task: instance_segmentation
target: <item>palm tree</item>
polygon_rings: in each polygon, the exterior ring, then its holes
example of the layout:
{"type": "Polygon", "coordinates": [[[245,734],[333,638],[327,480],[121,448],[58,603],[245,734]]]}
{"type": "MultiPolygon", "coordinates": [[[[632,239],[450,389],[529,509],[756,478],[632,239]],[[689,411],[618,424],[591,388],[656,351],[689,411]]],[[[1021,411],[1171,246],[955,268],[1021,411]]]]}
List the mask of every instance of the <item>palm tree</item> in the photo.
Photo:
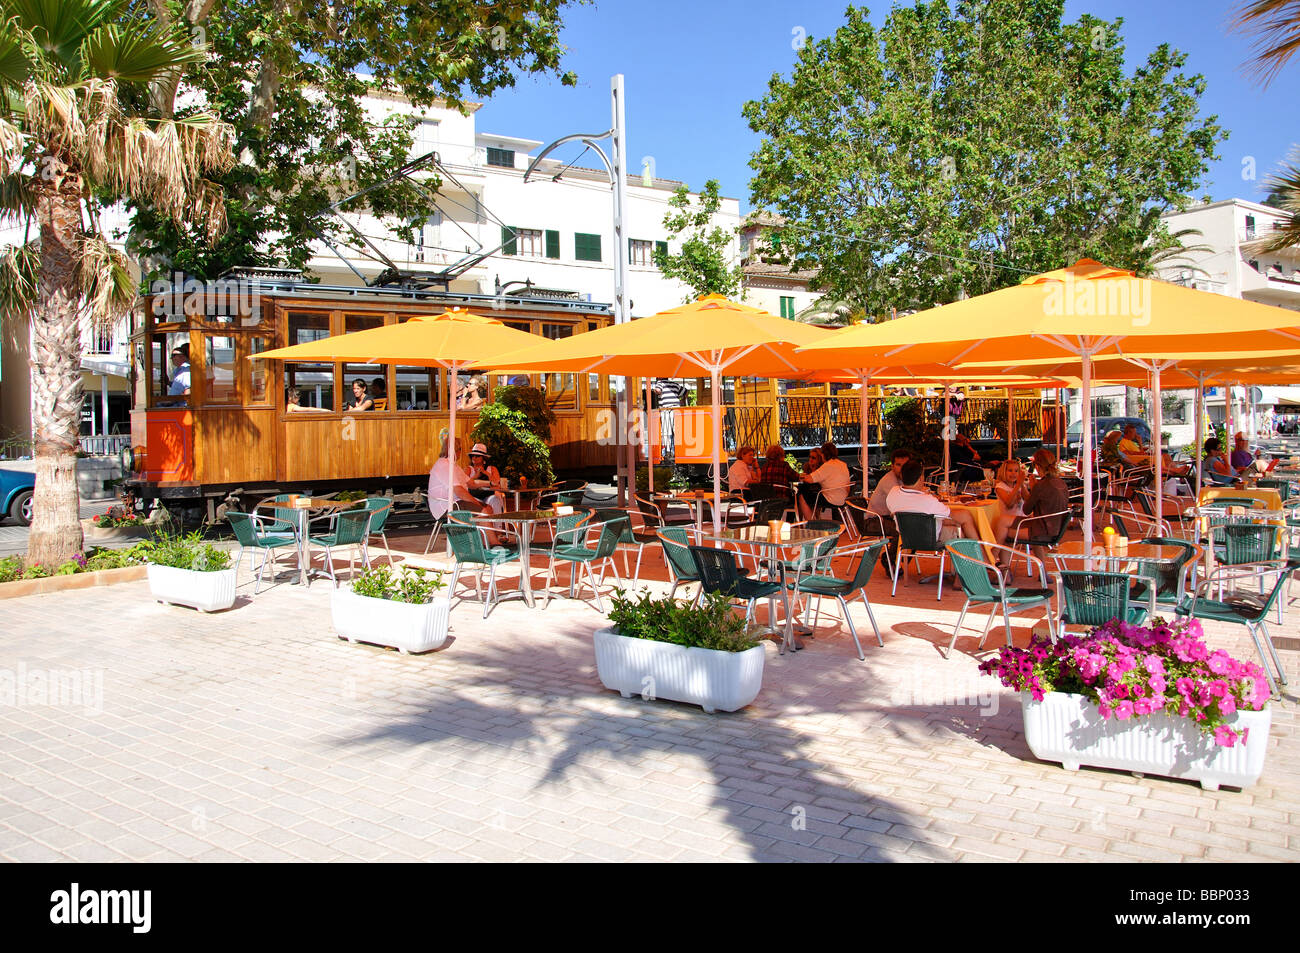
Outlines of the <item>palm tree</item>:
{"type": "Polygon", "coordinates": [[[1229,25],[1229,29],[1253,37],[1254,59],[1246,68],[1247,73],[1255,78],[1263,85],[1267,85],[1300,49],[1300,0],[1247,0],[1237,11],[1229,25]]]}
{"type": "Polygon", "coordinates": [[[130,0],[0,0],[0,216],[23,227],[24,244],[0,252],[0,304],[7,318],[27,321],[31,331],[32,422],[36,477],[28,562],[61,563],[82,549],[75,467],[82,394],[80,365],[83,327],[111,325],[131,309],[136,287],[126,260],[99,231],[98,214],[103,205],[125,199],[147,200],[178,221],[205,222],[213,235],[223,226],[220,193],[202,176],[228,168],[233,161],[231,129],[204,112],[161,121],[143,113],[149,86],[204,55],[187,36],[130,14],[130,0]]]}
{"type": "MultiPolygon", "coordinates": [[[[1230,25],[1230,29],[1252,36],[1254,40],[1254,61],[1247,66],[1247,73],[1253,76],[1263,85],[1268,85],[1300,49],[1300,0],[1247,0],[1238,10],[1230,25]]],[[[1270,234],[1249,246],[1251,252],[1257,254],[1274,252],[1300,244],[1300,150],[1293,150],[1285,164],[1264,184],[1270,191],[1270,202],[1290,213],[1287,221],[1278,223],[1270,234]]]]}

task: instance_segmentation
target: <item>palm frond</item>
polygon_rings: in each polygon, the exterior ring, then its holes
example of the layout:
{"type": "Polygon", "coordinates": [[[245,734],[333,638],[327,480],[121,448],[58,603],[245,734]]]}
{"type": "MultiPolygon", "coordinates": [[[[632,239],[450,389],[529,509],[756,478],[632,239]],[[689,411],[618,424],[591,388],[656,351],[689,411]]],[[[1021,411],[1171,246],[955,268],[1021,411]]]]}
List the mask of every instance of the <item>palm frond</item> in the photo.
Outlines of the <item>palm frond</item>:
{"type": "Polygon", "coordinates": [[[84,302],[84,313],[89,323],[96,328],[112,327],[130,311],[136,300],[136,283],[126,258],[121,252],[113,248],[102,235],[90,233],[82,236],[81,253],[78,260],[78,283],[84,302]]]}
{"type": "Polygon", "coordinates": [[[63,79],[80,73],[81,56],[80,50],[86,36],[103,24],[118,19],[124,10],[121,0],[4,0],[2,7],[4,15],[32,37],[30,51],[40,59],[50,79],[59,74],[63,79]]]}
{"type": "Polygon", "coordinates": [[[154,21],[134,21],[123,25],[108,23],[101,25],[85,38],[81,52],[88,75],[124,82],[150,83],[163,75],[204,59],[204,52],[175,31],[154,21]]]}
{"type": "Polygon", "coordinates": [[[1248,0],[1238,10],[1229,24],[1229,29],[1253,38],[1252,49],[1254,60],[1244,67],[1247,74],[1263,85],[1270,83],[1300,49],[1300,0],[1248,0]]]}
{"type": "Polygon", "coordinates": [[[40,250],[38,241],[34,240],[22,245],[11,245],[0,248],[0,315],[3,319],[25,327],[35,306],[40,265],[40,250]]]}
{"type": "Polygon", "coordinates": [[[13,20],[7,20],[0,24],[0,84],[9,87],[21,87],[31,74],[32,65],[28,50],[29,37],[25,35],[13,20]]]}
{"type": "Polygon", "coordinates": [[[11,171],[0,175],[0,221],[14,222],[33,216],[36,210],[36,196],[32,186],[31,177],[20,172],[11,171]]]}
{"type": "Polygon", "coordinates": [[[1251,252],[1257,254],[1274,253],[1300,244],[1300,149],[1293,149],[1285,163],[1265,181],[1264,186],[1271,192],[1280,196],[1279,207],[1289,214],[1285,220],[1276,224],[1270,233],[1244,246],[1251,252]]]}

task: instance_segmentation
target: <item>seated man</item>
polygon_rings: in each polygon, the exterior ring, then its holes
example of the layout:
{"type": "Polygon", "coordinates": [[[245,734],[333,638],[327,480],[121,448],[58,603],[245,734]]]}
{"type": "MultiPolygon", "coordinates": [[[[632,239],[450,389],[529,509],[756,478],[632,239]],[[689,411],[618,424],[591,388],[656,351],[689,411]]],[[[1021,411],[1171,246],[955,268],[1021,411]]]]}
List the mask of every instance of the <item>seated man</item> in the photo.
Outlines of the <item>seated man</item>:
{"type": "Polygon", "coordinates": [[[891,469],[878,480],[871,494],[867,507],[869,511],[883,518],[889,524],[890,510],[886,502],[889,494],[894,488],[900,485],[900,479],[903,468],[912,458],[911,451],[903,449],[898,449],[893,452],[891,459],[891,469]]]}
{"type": "Polygon", "coordinates": [[[1119,458],[1125,465],[1137,467],[1152,465],[1152,457],[1141,444],[1138,439],[1136,424],[1129,423],[1123,430],[1123,436],[1117,447],[1119,458]]]}
{"type": "Polygon", "coordinates": [[[1250,451],[1247,439],[1243,433],[1239,432],[1234,437],[1234,448],[1229,457],[1229,463],[1234,475],[1240,476],[1251,470],[1254,464],[1255,457],[1250,451]]]}
{"type": "Polygon", "coordinates": [[[761,470],[761,482],[785,490],[784,497],[789,498],[789,487],[798,481],[799,475],[789,464],[786,460],[785,452],[780,445],[772,445],[767,450],[765,462],[761,470]]]}
{"type": "Polygon", "coordinates": [[[949,446],[949,457],[950,467],[953,479],[959,482],[975,482],[982,481],[985,477],[983,467],[978,453],[973,447],[969,439],[965,434],[958,433],[949,446]]]}
{"type": "Polygon", "coordinates": [[[979,538],[973,516],[966,510],[953,511],[923,488],[924,468],[920,461],[909,460],[903,467],[898,484],[888,492],[886,503],[892,513],[927,513],[936,517],[939,542],[956,537],[949,531],[945,531],[942,523],[947,522],[956,524],[962,536],[973,539],[979,538]]]}

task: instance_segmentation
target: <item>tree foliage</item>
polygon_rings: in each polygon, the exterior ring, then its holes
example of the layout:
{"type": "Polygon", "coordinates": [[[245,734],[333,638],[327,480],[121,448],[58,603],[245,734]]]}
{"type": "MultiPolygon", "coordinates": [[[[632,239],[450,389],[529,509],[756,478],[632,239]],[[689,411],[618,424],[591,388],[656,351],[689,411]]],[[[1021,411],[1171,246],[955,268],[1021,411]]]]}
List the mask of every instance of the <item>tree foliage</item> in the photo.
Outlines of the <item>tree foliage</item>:
{"type": "MultiPolygon", "coordinates": [[[[158,115],[185,114],[197,99],[235,129],[237,164],[213,180],[225,190],[228,231],[214,247],[204,243],[191,227],[168,224],[150,201],[136,204],[131,246],[159,270],[177,269],[208,279],[235,265],[305,266],[319,233],[337,234],[337,225],[322,213],[332,203],[381,182],[411,158],[413,116],[380,118],[368,113],[363,99],[371,91],[405,100],[418,109],[440,101],[463,109],[469,97],[482,98],[514,84],[518,73],[559,73],[562,48],[559,39],[562,9],[570,0],[440,0],[436,3],[394,5],[370,0],[334,0],[328,3],[277,0],[149,0],[152,15],[205,41],[210,55],[152,90],[151,107],[158,115]]],[[[416,192],[399,184],[368,192],[364,201],[371,210],[409,223],[430,212],[416,192]]],[[[571,86],[576,77],[564,72],[560,79],[571,86]]]]}
{"type": "Polygon", "coordinates": [[[892,9],[880,29],[872,25],[865,10],[849,8],[846,22],[835,34],[802,47],[790,79],[773,75],[765,98],[745,104],[744,115],[764,140],[751,159],[753,202],[786,218],[782,245],[795,253],[796,267],[819,270],[815,286],[877,317],[896,309],[922,308],[993,290],[1086,256],[1120,267],[1140,266],[1165,210],[1184,206],[1225,135],[1214,119],[1197,116],[1204,79],[1183,74],[1184,55],[1161,44],[1130,74],[1125,69],[1120,24],[1085,15],[1074,23],[1063,23],[1063,0],[981,0],[956,4],[935,0],[892,9]]]}
{"type": "Polygon", "coordinates": [[[741,289],[741,268],[730,262],[728,253],[734,236],[732,232],[713,223],[721,205],[719,180],[709,179],[696,202],[692,202],[686,185],[680,185],[669,202],[670,210],[662,222],[672,238],[680,244],[680,252],[673,253],[661,247],[655,248],[653,262],[666,277],[683,281],[693,293],[685,299],[688,304],[701,295],[713,293],[736,297],[741,289]]]}

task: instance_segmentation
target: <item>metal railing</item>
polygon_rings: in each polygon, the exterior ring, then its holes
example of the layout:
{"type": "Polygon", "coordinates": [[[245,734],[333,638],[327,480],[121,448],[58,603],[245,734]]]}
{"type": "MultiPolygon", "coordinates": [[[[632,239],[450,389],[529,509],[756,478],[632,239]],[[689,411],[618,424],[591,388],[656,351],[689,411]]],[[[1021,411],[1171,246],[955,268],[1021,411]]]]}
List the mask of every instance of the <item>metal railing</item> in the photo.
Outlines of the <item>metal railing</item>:
{"type": "Polygon", "coordinates": [[[80,446],[83,453],[92,456],[116,456],[126,447],[131,446],[131,437],[128,433],[118,435],[84,435],[79,438],[80,446]]]}

